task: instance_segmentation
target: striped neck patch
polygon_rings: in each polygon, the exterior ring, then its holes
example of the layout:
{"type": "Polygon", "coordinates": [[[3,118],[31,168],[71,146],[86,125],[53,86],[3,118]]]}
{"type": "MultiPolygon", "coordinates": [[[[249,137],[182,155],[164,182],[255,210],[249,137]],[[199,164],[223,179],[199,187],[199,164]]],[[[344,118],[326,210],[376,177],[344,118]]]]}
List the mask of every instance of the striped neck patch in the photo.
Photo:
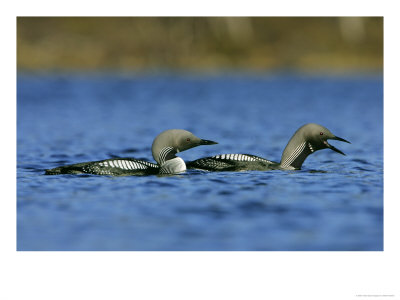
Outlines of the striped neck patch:
{"type": "Polygon", "coordinates": [[[302,153],[305,148],[306,144],[306,142],[303,142],[295,148],[293,152],[281,163],[281,167],[286,168],[291,165],[296,158],[302,153]]]}
{"type": "Polygon", "coordinates": [[[162,165],[164,164],[167,159],[167,157],[171,154],[173,154],[174,148],[172,147],[165,147],[160,151],[159,156],[159,164],[162,165]]]}

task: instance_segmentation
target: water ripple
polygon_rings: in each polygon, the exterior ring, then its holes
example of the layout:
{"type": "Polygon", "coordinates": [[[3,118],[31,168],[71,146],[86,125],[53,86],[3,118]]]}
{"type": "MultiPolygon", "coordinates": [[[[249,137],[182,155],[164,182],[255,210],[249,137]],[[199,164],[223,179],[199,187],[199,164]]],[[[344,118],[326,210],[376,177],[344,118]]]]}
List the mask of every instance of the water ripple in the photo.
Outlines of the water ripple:
{"type": "Polygon", "coordinates": [[[383,232],[383,198],[382,79],[342,78],[299,78],[295,76],[276,77],[263,74],[237,78],[221,76],[198,78],[171,74],[156,76],[126,76],[122,78],[109,74],[92,76],[66,75],[57,81],[58,75],[26,75],[18,72],[17,125],[18,129],[17,152],[17,250],[275,250],[382,250],[383,232]],[[54,166],[115,157],[132,157],[151,161],[151,141],[160,131],[169,128],[184,128],[203,138],[219,141],[214,147],[196,147],[179,154],[186,161],[222,153],[246,152],[277,160],[290,135],[308,118],[309,122],[320,122],[322,114],[325,127],[355,143],[342,145],[347,157],[328,150],[321,150],[307,158],[301,171],[210,172],[191,170],[184,174],[169,176],[138,176],[116,177],[85,174],[44,176],[42,171],[54,166]],[[185,113],[189,100],[193,115],[185,113]],[[265,118],[265,111],[275,111],[265,118]],[[323,101],[315,95],[324,95],[323,101]],[[208,108],[204,119],[204,107],[208,108]]]}

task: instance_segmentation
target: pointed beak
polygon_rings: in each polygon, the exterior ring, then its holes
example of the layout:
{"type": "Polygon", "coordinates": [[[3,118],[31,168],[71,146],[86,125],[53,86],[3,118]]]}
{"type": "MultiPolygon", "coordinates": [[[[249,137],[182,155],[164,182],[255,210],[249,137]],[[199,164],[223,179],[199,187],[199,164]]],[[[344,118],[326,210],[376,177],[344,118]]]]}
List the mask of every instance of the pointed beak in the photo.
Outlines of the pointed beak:
{"type": "Polygon", "coordinates": [[[350,142],[342,138],[336,136],[333,138],[332,139],[344,142],[351,144],[350,142]]]}
{"type": "MultiPolygon", "coordinates": [[[[342,151],[331,145],[326,141],[324,141],[324,145],[325,144],[327,148],[329,148],[334,151],[343,155],[347,155],[346,154],[342,152],[342,151]]],[[[336,136],[330,139],[341,141],[343,142],[350,143],[350,142],[342,138],[336,136]]]]}
{"type": "Polygon", "coordinates": [[[199,145],[210,145],[217,144],[219,143],[209,140],[207,140],[201,139],[199,145]]]}

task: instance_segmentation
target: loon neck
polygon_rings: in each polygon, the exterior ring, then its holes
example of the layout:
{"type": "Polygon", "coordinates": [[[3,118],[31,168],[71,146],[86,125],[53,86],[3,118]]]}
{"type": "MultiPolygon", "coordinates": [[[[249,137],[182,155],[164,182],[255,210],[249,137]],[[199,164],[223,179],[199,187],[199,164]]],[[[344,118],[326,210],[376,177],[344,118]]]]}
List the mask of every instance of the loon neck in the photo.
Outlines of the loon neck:
{"type": "Polygon", "coordinates": [[[168,146],[163,148],[162,148],[160,152],[158,153],[157,157],[154,157],[154,158],[158,163],[161,166],[167,162],[169,160],[176,158],[175,154],[178,152],[177,149],[173,147],[168,146]]]}
{"type": "Polygon", "coordinates": [[[159,173],[162,174],[174,174],[181,173],[186,171],[186,165],[182,158],[178,157],[174,157],[174,158],[167,160],[164,163],[160,164],[160,169],[159,173]]]}
{"type": "Polygon", "coordinates": [[[308,141],[303,138],[299,134],[295,134],[290,140],[284,150],[281,158],[280,167],[284,169],[300,169],[303,163],[307,157],[309,155],[318,149],[314,146],[308,141]]]}

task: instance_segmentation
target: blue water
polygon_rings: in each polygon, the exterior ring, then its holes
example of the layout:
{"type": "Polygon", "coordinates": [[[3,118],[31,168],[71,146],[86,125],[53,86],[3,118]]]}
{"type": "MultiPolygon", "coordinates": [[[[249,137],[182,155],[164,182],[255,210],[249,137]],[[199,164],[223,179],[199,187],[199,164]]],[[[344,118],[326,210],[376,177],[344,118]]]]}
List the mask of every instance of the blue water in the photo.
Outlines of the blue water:
{"type": "Polygon", "coordinates": [[[40,74],[18,73],[17,93],[17,250],[343,250],[383,250],[383,81],[379,75],[342,77],[259,74],[194,75],[182,74],[139,75],[133,74],[40,74]],[[308,156],[301,171],[231,172],[210,173],[194,170],[175,176],[116,177],[89,175],[68,175],[44,176],[44,169],[66,164],[117,157],[131,157],[153,161],[150,148],[154,137],[163,130],[177,128],[189,130],[199,137],[217,141],[218,145],[198,147],[178,154],[186,161],[223,153],[248,153],[278,161],[287,142],[297,128],[308,122],[319,123],[353,144],[331,141],[348,156],[343,156],[327,149],[308,156]]]}

